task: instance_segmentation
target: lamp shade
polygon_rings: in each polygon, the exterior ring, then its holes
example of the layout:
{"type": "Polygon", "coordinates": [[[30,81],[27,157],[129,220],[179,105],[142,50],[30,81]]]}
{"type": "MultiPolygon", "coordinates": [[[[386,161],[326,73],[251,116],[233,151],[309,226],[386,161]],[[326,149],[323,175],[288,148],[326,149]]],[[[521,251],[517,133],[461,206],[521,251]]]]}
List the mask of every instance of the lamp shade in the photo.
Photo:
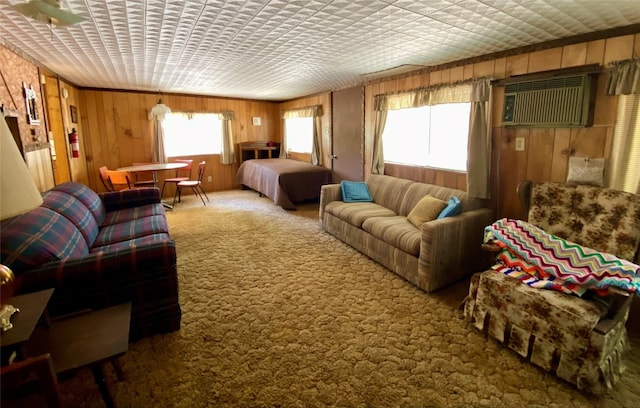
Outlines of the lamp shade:
{"type": "Polygon", "coordinates": [[[166,105],[163,102],[161,98],[160,97],[157,104],[152,108],[150,112],[149,117],[151,120],[156,119],[163,120],[166,114],[167,114],[171,113],[171,109],[166,105]]]}
{"type": "Polygon", "coordinates": [[[3,116],[0,116],[0,216],[0,220],[12,217],[28,211],[40,205],[43,201],[42,197],[24,160],[15,142],[8,126],[3,116]]]}

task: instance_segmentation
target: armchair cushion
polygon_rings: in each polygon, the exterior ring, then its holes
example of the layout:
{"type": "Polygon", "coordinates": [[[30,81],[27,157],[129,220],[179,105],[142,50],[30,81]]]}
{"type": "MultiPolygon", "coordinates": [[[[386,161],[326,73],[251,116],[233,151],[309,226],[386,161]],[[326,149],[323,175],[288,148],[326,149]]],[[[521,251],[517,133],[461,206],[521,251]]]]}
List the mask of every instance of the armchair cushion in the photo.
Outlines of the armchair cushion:
{"type": "Polygon", "coordinates": [[[558,183],[532,183],[529,203],[530,207],[528,221],[549,233],[594,249],[601,252],[610,253],[624,259],[633,260],[637,253],[640,240],[640,196],[616,190],[583,185],[571,186],[558,183]]]}

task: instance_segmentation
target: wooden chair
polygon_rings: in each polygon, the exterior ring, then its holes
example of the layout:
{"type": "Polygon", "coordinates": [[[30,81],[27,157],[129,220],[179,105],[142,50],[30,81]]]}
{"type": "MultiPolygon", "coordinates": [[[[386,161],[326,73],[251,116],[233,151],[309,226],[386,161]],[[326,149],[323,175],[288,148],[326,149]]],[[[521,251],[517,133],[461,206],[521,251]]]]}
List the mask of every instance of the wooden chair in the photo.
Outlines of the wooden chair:
{"type": "Polygon", "coordinates": [[[173,205],[175,208],[176,200],[180,203],[181,197],[181,193],[183,188],[191,188],[194,192],[202,201],[206,207],[206,204],[202,195],[209,201],[208,197],[201,184],[204,174],[206,163],[205,161],[201,161],[198,166],[198,176],[197,180],[187,180],[181,181],[176,184],[176,191],[174,196],[173,205]]]}
{"type": "Polygon", "coordinates": [[[164,189],[167,183],[172,183],[177,185],[179,182],[190,180],[191,176],[193,160],[189,159],[176,159],[175,162],[180,163],[187,163],[187,166],[176,170],[175,177],[164,179],[164,180],[161,192],[161,197],[163,197],[164,189]]]}
{"type": "Polygon", "coordinates": [[[117,191],[130,189],[132,188],[131,177],[128,171],[111,170],[107,170],[108,178],[109,182],[114,190],[111,191],[117,191]]]}
{"type": "Polygon", "coordinates": [[[5,401],[15,394],[19,388],[26,387],[28,384],[35,383],[38,389],[42,394],[46,403],[48,408],[61,408],[62,406],[57,378],[50,354],[47,353],[15,362],[1,368],[0,371],[2,390],[2,400],[5,401]]]}
{"type": "Polygon", "coordinates": [[[107,166],[101,166],[99,169],[100,178],[103,184],[103,185],[107,191],[114,191],[113,187],[110,182],[109,179],[108,170],[107,166]]]}
{"type": "MultiPolygon", "coordinates": [[[[153,178],[153,174],[152,170],[147,172],[135,172],[133,176],[134,177],[133,184],[136,187],[153,187],[157,184],[153,178]],[[141,180],[141,176],[147,177],[141,180]]],[[[155,164],[158,162],[135,162],[131,164],[134,166],[150,164],[155,164]]]]}

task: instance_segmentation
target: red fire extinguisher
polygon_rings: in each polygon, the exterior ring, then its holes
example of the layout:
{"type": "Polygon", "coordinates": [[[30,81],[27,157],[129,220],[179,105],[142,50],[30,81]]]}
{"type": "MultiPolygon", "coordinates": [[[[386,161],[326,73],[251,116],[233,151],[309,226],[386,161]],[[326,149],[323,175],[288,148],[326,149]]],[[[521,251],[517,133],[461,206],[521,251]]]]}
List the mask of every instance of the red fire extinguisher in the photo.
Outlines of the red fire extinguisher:
{"type": "Polygon", "coordinates": [[[79,141],[76,129],[72,128],[71,134],[70,132],[68,136],[69,138],[69,143],[71,147],[71,151],[73,159],[74,158],[78,158],[79,156],[79,141]]]}

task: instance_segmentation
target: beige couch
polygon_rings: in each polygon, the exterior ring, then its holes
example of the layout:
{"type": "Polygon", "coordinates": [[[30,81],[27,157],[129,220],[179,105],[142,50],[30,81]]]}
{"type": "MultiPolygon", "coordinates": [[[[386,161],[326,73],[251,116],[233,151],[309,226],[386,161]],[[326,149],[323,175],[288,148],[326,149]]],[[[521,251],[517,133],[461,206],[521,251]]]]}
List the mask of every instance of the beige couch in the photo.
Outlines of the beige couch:
{"type": "Polygon", "coordinates": [[[319,215],[323,229],[406,279],[427,292],[432,292],[486,267],[489,259],[481,250],[484,227],[494,221],[491,210],[483,207],[483,200],[468,198],[464,191],[382,175],[372,175],[367,181],[368,188],[373,198],[373,202],[346,203],[342,201],[340,184],[323,185],[321,192],[319,215]],[[455,216],[425,222],[420,229],[409,222],[407,216],[424,195],[430,195],[446,202],[453,195],[461,200],[461,213],[455,216]]]}

